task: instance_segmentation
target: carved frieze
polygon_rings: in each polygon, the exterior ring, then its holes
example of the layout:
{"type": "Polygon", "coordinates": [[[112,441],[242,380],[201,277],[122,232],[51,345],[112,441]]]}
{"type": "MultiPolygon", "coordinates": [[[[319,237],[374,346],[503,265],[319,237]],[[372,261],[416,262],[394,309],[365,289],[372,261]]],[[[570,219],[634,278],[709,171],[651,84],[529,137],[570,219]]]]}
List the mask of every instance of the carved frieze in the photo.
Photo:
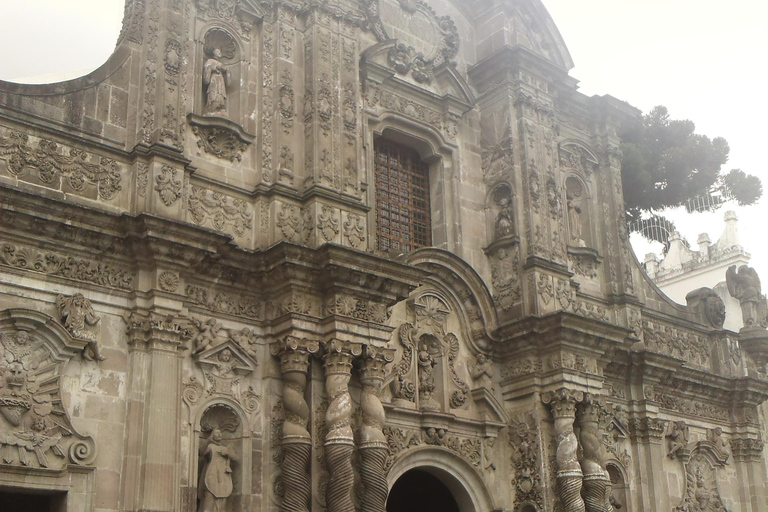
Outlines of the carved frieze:
{"type": "Polygon", "coordinates": [[[216,231],[231,232],[239,236],[243,236],[252,229],[253,225],[252,213],[245,200],[229,196],[223,193],[192,185],[189,196],[188,207],[192,219],[196,224],[205,225],[208,221],[216,231]]]}
{"type": "Polygon", "coordinates": [[[253,319],[264,319],[264,309],[261,303],[249,298],[238,296],[228,292],[218,292],[193,285],[186,285],[185,294],[190,302],[213,312],[245,317],[253,319]]]}
{"type": "Polygon", "coordinates": [[[730,415],[728,408],[722,405],[711,403],[707,403],[691,398],[686,397],[671,390],[667,390],[656,387],[649,386],[644,389],[644,394],[646,399],[660,403],[663,408],[682,413],[695,417],[700,417],[722,421],[730,421],[730,415]]]}
{"type": "Polygon", "coordinates": [[[387,461],[384,467],[388,470],[401,453],[416,446],[427,445],[443,447],[453,452],[477,468],[481,467],[482,459],[482,439],[466,437],[450,433],[446,429],[430,427],[423,430],[415,430],[386,426],[382,429],[387,439],[388,451],[387,461]]]}
{"type": "Polygon", "coordinates": [[[88,184],[95,186],[98,190],[98,198],[111,201],[122,188],[122,168],[115,160],[105,157],[98,157],[78,148],[69,148],[66,152],[58,143],[40,138],[34,148],[30,142],[30,135],[17,131],[8,131],[6,135],[0,135],[0,157],[6,160],[8,170],[12,175],[24,179],[27,174],[35,173],[35,178],[45,186],[58,189],[65,183],[75,192],[83,192],[88,184]]]}
{"type": "Polygon", "coordinates": [[[702,367],[708,367],[710,362],[710,351],[708,338],[694,332],[648,320],[643,320],[643,340],[648,349],[684,359],[690,364],[702,367]]]}

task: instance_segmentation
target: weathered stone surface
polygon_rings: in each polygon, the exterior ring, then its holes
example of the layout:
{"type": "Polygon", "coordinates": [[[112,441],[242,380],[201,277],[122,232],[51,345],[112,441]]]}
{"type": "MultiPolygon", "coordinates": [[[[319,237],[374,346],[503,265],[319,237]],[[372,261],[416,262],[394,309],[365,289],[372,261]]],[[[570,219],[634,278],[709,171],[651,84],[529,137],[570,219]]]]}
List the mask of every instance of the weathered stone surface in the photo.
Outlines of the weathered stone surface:
{"type": "Polygon", "coordinates": [[[748,326],[740,334],[722,331],[721,310],[706,289],[691,296],[690,307],[674,306],[652,286],[632,256],[623,219],[618,128],[640,112],[609,96],[587,98],[577,91],[569,53],[540,0],[347,0],[296,2],[240,0],[127,0],[124,26],[113,56],[94,73],[68,83],[37,86],[0,83],[0,487],[6,492],[67,492],[66,511],[384,511],[388,491],[411,469],[424,468],[447,484],[462,510],[630,510],[763,510],[767,508],[760,405],[768,396],[765,301],[755,275],[746,268],[729,276],[748,326]],[[404,254],[379,246],[380,234],[412,244],[409,220],[417,212],[384,204],[395,196],[429,214],[430,246],[404,254]],[[378,150],[380,139],[415,151],[414,162],[395,161],[378,150]]]}

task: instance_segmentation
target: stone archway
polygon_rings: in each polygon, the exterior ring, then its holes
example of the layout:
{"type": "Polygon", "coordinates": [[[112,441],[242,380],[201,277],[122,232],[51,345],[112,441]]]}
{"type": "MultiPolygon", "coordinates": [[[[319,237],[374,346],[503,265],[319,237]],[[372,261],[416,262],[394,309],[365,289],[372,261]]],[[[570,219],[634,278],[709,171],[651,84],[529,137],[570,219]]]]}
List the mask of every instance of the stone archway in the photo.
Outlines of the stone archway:
{"type": "Polygon", "coordinates": [[[404,495],[412,491],[415,486],[421,486],[423,494],[428,494],[442,505],[441,512],[489,512],[496,509],[492,497],[481,476],[469,463],[445,449],[432,446],[424,446],[411,449],[393,464],[387,477],[392,501],[388,498],[387,512],[411,512],[410,509],[403,510],[393,508],[404,495]],[[443,492],[441,497],[434,496],[437,492],[443,492]]]}
{"type": "Polygon", "coordinates": [[[386,508],[387,512],[460,512],[459,507],[450,490],[440,479],[424,469],[410,469],[400,477],[390,491],[387,501],[386,508]]]}

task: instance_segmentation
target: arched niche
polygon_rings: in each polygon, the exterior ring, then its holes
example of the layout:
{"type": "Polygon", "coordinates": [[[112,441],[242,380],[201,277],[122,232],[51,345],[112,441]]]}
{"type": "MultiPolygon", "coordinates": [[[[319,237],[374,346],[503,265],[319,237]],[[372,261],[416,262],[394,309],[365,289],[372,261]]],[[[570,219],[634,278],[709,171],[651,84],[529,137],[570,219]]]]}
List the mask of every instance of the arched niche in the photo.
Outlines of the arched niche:
{"type": "Polygon", "coordinates": [[[469,463],[446,449],[430,446],[409,449],[405,455],[395,461],[391,467],[387,477],[390,491],[403,475],[412,470],[418,470],[433,476],[441,482],[448,490],[457,504],[459,512],[488,512],[496,509],[493,498],[482,477],[469,463]]]}
{"type": "Polygon", "coordinates": [[[240,86],[243,73],[242,67],[243,59],[243,51],[236,37],[226,28],[220,25],[210,25],[204,29],[200,37],[199,54],[196,65],[198,81],[196,88],[195,103],[195,111],[207,116],[215,116],[230,119],[240,124],[241,104],[240,86]],[[210,104],[209,100],[215,101],[214,89],[219,89],[223,86],[225,92],[224,105],[216,104],[210,104]]]}
{"type": "Polygon", "coordinates": [[[506,182],[502,182],[495,185],[491,190],[486,200],[486,215],[487,237],[489,244],[495,243],[507,239],[511,239],[517,235],[517,230],[515,210],[515,195],[512,186],[506,182]]]}
{"type": "Polygon", "coordinates": [[[591,195],[588,188],[583,180],[575,175],[571,175],[566,178],[564,187],[565,191],[565,200],[567,216],[568,236],[568,246],[573,247],[594,247],[594,239],[592,225],[594,218],[591,205],[591,195]]]}
{"type": "Polygon", "coordinates": [[[631,505],[629,502],[629,489],[626,476],[620,464],[613,462],[609,462],[606,467],[611,484],[611,497],[614,508],[621,507],[620,510],[626,512],[631,510],[631,505]]]}
{"type": "Polygon", "coordinates": [[[247,510],[248,497],[251,493],[252,443],[247,415],[236,402],[222,397],[211,400],[197,409],[194,419],[193,429],[194,435],[189,444],[190,450],[189,462],[190,488],[195,495],[195,510],[200,510],[201,501],[213,498],[205,495],[212,490],[208,487],[219,485],[214,494],[228,494],[225,498],[222,510],[243,511],[247,510]],[[218,484],[206,483],[207,477],[209,482],[218,481],[218,484]],[[216,438],[219,431],[221,438],[216,438]]]}

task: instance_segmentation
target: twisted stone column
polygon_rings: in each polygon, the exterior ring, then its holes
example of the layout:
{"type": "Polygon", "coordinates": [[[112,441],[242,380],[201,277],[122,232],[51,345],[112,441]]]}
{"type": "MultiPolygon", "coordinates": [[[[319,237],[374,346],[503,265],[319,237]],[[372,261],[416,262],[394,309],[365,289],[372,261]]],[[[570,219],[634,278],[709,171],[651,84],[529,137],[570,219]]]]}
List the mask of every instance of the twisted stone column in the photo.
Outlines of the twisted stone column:
{"type": "Polygon", "coordinates": [[[557,438],[556,460],[557,466],[557,491],[564,512],[585,512],[585,503],[581,496],[582,480],[583,474],[577,457],[578,443],[573,427],[575,416],[576,404],[583,399],[583,392],[561,389],[553,392],[548,392],[542,395],[542,401],[550,406],[553,413],[557,438]]]}
{"type": "Polygon", "coordinates": [[[284,385],[283,392],[283,400],[285,415],[281,444],[284,456],[281,469],[285,494],[282,501],[282,511],[287,512],[308,512],[311,494],[311,482],[309,468],[311,453],[311,437],[307,429],[307,425],[310,415],[309,407],[304,397],[307,381],[307,373],[310,354],[317,352],[319,348],[318,342],[289,336],[272,346],[272,354],[279,355],[284,385]]]}
{"type": "Polygon", "coordinates": [[[350,423],[352,408],[351,398],[348,389],[353,359],[362,353],[362,345],[340,340],[332,340],[326,344],[325,362],[326,382],[326,390],[329,396],[329,404],[325,417],[327,432],[325,441],[326,461],[330,476],[326,496],[328,512],[356,512],[352,499],[352,489],[354,482],[352,459],[354,448],[354,438],[350,423]]]}
{"type": "Polygon", "coordinates": [[[610,495],[611,485],[609,477],[604,467],[604,460],[602,444],[599,437],[598,426],[599,413],[601,404],[596,401],[593,396],[587,395],[582,403],[579,420],[580,430],[579,440],[582,448],[582,455],[581,466],[583,473],[583,496],[587,512],[613,512],[613,507],[610,502],[610,495]]]}
{"type": "Polygon", "coordinates": [[[363,357],[360,361],[360,381],[362,385],[361,401],[362,417],[362,423],[360,430],[361,479],[364,490],[361,507],[361,512],[385,512],[388,492],[388,484],[385,471],[385,466],[388,449],[386,438],[382,431],[385,419],[385,412],[379,397],[380,389],[386,374],[386,365],[394,359],[394,349],[380,348],[368,345],[364,349],[363,357]]]}

